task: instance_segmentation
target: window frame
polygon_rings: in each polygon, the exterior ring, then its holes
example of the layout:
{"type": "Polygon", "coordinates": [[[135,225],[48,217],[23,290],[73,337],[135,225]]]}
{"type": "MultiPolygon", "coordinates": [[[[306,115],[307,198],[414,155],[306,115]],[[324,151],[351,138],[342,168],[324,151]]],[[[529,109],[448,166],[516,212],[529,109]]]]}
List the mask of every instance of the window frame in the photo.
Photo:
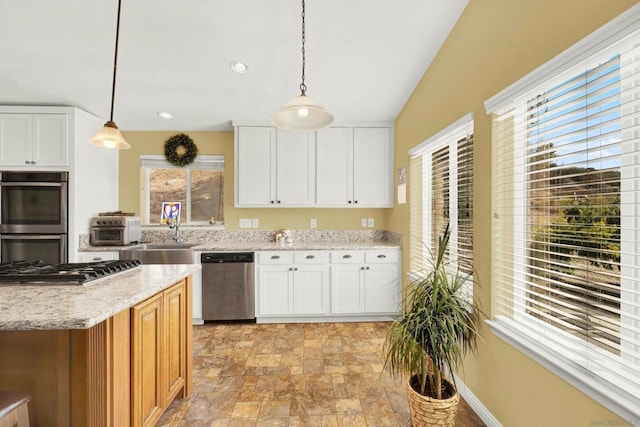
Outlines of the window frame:
{"type": "MultiPolygon", "coordinates": [[[[460,176],[458,172],[458,143],[465,138],[473,138],[473,130],[474,124],[473,113],[469,113],[408,151],[411,159],[421,158],[421,171],[410,171],[410,178],[421,177],[421,183],[412,185],[421,188],[422,201],[419,214],[415,212],[411,208],[416,203],[413,199],[410,205],[410,213],[413,217],[412,224],[418,221],[419,225],[410,225],[416,228],[411,230],[412,239],[418,239],[410,243],[410,256],[411,262],[409,276],[411,280],[419,279],[423,268],[428,266],[415,264],[421,262],[416,258],[423,259],[429,250],[434,250],[431,246],[434,237],[432,227],[432,217],[431,212],[433,189],[432,173],[433,169],[432,156],[447,147],[448,151],[448,168],[449,180],[448,184],[449,196],[449,223],[452,224],[449,245],[450,260],[455,264],[458,258],[458,243],[459,239],[458,220],[458,180],[460,176]],[[421,249],[417,250],[417,245],[422,245],[421,249]],[[420,219],[414,216],[419,215],[420,219]],[[416,234],[421,234],[417,238],[416,234]]],[[[473,272],[467,277],[466,284],[463,288],[470,302],[473,297],[473,272]]]]}
{"type": "MultiPolygon", "coordinates": [[[[640,419],[640,400],[634,390],[620,388],[616,383],[615,376],[624,373],[625,357],[619,356],[616,364],[608,364],[614,355],[549,325],[513,310],[512,318],[494,313],[493,318],[487,321],[493,334],[502,339],[620,416],[631,421],[640,419]],[[602,360],[595,369],[585,367],[588,361],[586,354],[593,360],[602,360]],[[599,365],[608,366],[608,370],[597,369],[599,365]],[[569,347],[576,350],[567,355],[569,347]],[[548,337],[559,337],[554,341],[548,337]]],[[[608,47],[626,39],[640,29],[640,4],[633,7],[562,53],[485,102],[486,113],[499,115],[505,113],[515,105],[524,105],[537,88],[547,84],[552,85],[566,79],[580,65],[599,60],[604,56],[611,55],[611,51],[604,53],[608,47]]],[[[497,277],[496,264],[496,245],[492,245],[492,277],[497,277]]],[[[493,287],[492,292],[495,307],[499,307],[500,289],[493,287]]],[[[620,326],[624,327],[622,308],[625,288],[624,281],[621,285],[621,315],[620,326]]],[[[525,232],[517,228],[525,226],[514,219],[512,232],[516,234],[525,232]]],[[[514,216],[525,211],[525,207],[513,203],[514,216]]],[[[621,240],[621,253],[634,254],[634,248],[625,247],[621,240]]],[[[634,216],[633,205],[625,207],[632,210],[626,214],[621,209],[621,217],[634,216]]],[[[638,304],[637,290],[626,296],[632,298],[632,304],[638,304]]],[[[494,226],[500,220],[494,204],[494,226]]],[[[623,128],[623,141],[633,140],[633,136],[625,136],[623,128]]],[[[621,181],[625,180],[625,166],[621,170],[621,181]]],[[[521,117],[521,111],[513,113],[514,117],[521,117]]],[[[514,259],[524,255],[513,253],[514,259]]],[[[495,162],[491,169],[497,174],[495,162]]],[[[515,170],[524,165],[513,165],[515,170]]],[[[621,270],[621,276],[629,276],[621,270]]],[[[494,141],[494,150],[499,150],[494,141]]],[[[636,156],[640,150],[635,149],[636,156]]],[[[623,225],[621,220],[621,235],[623,225]]],[[[620,157],[624,159],[625,153],[620,157]]],[[[621,335],[625,333],[622,328],[621,335]]]]}
{"type": "Polygon", "coordinates": [[[224,155],[198,155],[196,159],[191,163],[183,167],[179,167],[169,163],[163,155],[140,155],[140,178],[141,182],[140,207],[141,217],[144,225],[159,225],[150,221],[150,193],[149,182],[151,169],[168,169],[185,170],[187,184],[187,190],[185,196],[185,202],[186,206],[183,207],[184,217],[182,225],[209,225],[209,221],[191,221],[191,199],[190,182],[192,170],[211,170],[224,172],[224,155]]]}

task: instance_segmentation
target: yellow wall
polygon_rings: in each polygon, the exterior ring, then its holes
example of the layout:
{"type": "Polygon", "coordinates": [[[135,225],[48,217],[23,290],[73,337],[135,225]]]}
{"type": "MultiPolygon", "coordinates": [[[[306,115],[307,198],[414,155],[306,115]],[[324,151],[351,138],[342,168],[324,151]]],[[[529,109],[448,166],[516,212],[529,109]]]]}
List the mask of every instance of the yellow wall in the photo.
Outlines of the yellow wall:
{"type": "MultiPolygon", "coordinates": [[[[309,208],[278,208],[272,209],[234,208],[234,140],[232,132],[185,132],[191,137],[198,148],[199,154],[222,154],[225,158],[225,209],[224,209],[226,229],[239,229],[239,218],[257,218],[261,229],[273,230],[283,228],[287,228],[299,230],[310,229],[310,218],[317,218],[318,230],[328,230],[347,229],[352,230],[361,229],[361,218],[374,218],[375,229],[386,229],[388,216],[390,209],[345,208],[341,209],[309,208]]],[[[181,131],[128,131],[122,133],[133,148],[119,152],[119,209],[140,213],[140,203],[139,198],[141,185],[139,177],[140,166],[139,157],[144,154],[163,154],[164,142],[181,131]]]]}
{"type": "MultiPolygon", "coordinates": [[[[484,101],[575,43],[637,2],[632,0],[470,0],[469,4],[439,53],[410,98],[395,123],[396,167],[408,165],[408,150],[469,112],[475,115],[474,156],[474,200],[474,260],[480,287],[475,289],[483,308],[490,316],[491,288],[490,254],[491,250],[491,125],[483,105],[484,101]]],[[[469,358],[461,375],[465,383],[504,426],[580,426],[617,424],[618,417],[496,337],[484,326],[482,343],[476,358],[469,358]]],[[[404,271],[408,271],[409,216],[408,205],[394,207],[389,217],[389,229],[404,233],[404,271]]]]}

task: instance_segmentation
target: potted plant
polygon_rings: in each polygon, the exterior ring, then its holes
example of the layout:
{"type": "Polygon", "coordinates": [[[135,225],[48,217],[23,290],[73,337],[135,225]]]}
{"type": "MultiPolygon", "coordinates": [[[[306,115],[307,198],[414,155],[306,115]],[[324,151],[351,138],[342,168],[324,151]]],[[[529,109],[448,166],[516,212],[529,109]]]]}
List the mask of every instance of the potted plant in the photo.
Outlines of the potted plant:
{"type": "Polygon", "coordinates": [[[479,334],[479,308],[465,295],[464,286],[470,276],[461,269],[461,264],[448,261],[447,249],[451,232],[448,225],[443,235],[438,238],[438,248],[428,261],[429,268],[424,271],[417,280],[413,281],[403,301],[401,312],[388,331],[384,347],[385,365],[394,377],[408,378],[407,389],[413,426],[432,425],[453,425],[459,397],[452,372],[468,352],[476,353],[479,334]]]}

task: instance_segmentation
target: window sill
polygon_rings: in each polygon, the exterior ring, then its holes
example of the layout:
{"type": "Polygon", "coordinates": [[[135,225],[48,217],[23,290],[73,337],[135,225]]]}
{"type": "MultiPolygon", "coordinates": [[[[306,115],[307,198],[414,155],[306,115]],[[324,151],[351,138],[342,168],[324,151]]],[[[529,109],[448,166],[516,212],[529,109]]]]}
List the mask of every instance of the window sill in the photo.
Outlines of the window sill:
{"type": "Polygon", "coordinates": [[[543,366],[628,422],[633,425],[640,424],[640,403],[639,399],[619,389],[612,384],[600,378],[596,377],[583,368],[575,364],[570,360],[559,356],[549,348],[545,348],[530,338],[513,323],[508,319],[499,317],[495,319],[486,321],[493,334],[543,366]]]}

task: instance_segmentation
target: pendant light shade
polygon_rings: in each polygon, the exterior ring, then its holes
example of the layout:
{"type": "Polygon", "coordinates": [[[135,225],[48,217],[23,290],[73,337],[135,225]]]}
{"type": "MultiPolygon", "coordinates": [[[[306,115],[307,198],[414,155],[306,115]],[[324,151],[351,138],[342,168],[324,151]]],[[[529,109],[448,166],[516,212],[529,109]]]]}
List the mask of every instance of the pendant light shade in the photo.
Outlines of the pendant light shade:
{"type": "Polygon", "coordinates": [[[108,121],[94,136],[89,139],[89,143],[101,147],[111,149],[128,149],[132,146],[128,144],[114,122],[108,121]]]}
{"type": "Polygon", "coordinates": [[[127,143],[117,126],[113,120],[113,115],[115,95],[118,48],[119,34],[120,20],[121,0],[118,0],[118,5],[116,31],[115,48],[113,72],[112,88],[111,103],[110,118],[98,132],[94,136],[89,139],[89,143],[101,147],[111,149],[127,149],[131,148],[131,145],[127,143]]]}
{"type": "Polygon", "coordinates": [[[316,130],[331,125],[334,120],[334,116],[312,99],[306,96],[305,73],[306,58],[305,45],[306,38],[305,29],[305,0],[302,0],[302,80],[300,86],[301,94],[288,102],[272,116],[271,121],[278,128],[289,131],[307,131],[316,130]]]}
{"type": "Polygon", "coordinates": [[[320,105],[312,99],[302,94],[292,99],[273,115],[271,121],[275,126],[284,130],[301,131],[306,131],[319,129],[330,125],[334,121],[334,117],[320,105]]]}

